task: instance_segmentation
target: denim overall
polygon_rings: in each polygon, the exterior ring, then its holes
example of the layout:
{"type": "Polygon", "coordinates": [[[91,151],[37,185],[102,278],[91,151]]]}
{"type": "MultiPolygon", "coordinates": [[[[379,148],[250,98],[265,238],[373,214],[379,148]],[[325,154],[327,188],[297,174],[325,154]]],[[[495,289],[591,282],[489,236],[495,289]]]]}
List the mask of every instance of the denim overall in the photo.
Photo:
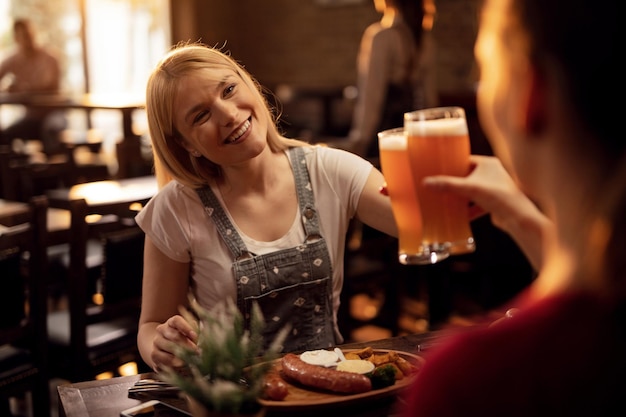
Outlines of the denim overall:
{"type": "Polygon", "coordinates": [[[248,327],[252,305],[255,301],[260,307],[266,322],[264,337],[266,348],[273,341],[275,336],[284,326],[289,325],[291,329],[283,345],[283,352],[298,351],[330,347],[336,345],[333,328],[332,293],[332,267],[326,243],[319,230],[319,221],[302,147],[289,149],[302,221],[306,237],[304,242],[296,247],[261,255],[250,253],[230,221],[210,187],[196,189],[208,214],[213,219],[220,234],[232,253],[234,259],[233,268],[237,285],[237,303],[248,327]]]}

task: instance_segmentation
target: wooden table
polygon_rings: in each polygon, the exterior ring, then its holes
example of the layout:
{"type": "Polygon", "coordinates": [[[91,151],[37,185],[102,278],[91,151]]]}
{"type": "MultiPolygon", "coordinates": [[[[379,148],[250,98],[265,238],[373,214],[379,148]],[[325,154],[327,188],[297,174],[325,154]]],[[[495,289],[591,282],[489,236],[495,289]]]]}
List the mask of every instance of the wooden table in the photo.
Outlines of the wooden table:
{"type": "Polygon", "coordinates": [[[103,205],[124,202],[146,201],[156,194],[158,190],[157,178],[151,175],[146,176],[113,180],[97,181],[78,184],[68,188],[48,190],[46,194],[50,202],[50,207],[63,208],[68,208],[70,200],[85,199],[87,204],[96,206],[101,204],[103,205]]]}
{"type": "Polygon", "coordinates": [[[155,176],[145,176],[118,180],[98,181],[78,184],[68,188],[53,189],[46,192],[49,201],[48,216],[48,241],[50,245],[70,242],[70,228],[72,220],[70,211],[71,201],[78,199],[85,199],[88,205],[95,207],[100,205],[104,206],[123,202],[144,204],[159,191],[155,176]]]}
{"type": "MultiPolygon", "coordinates": [[[[49,207],[47,211],[47,221],[48,245],[52,245],[69,242],[69,230],[71,222],[71,215],[68,210],[49,207]]],[[[21,212],[29,207],[28,203],[8,200],[0,199],[0,216],[3,217],[16,213],[16,214],[21,212]]],[[[3,229],[2,225],[0,225],[0,234],[2,233],[3,229]]]]}
{"type": "Polygon", "coordinates": [[[109,95],[102,94],[98,95],[90,94],[75,95],[51,94],[40,94],[8,93],[4,92],[0,94],[0,105],[20,105],[32,108],[52,109],[61,110],[80,109],[89,112],[99,109],[120,111],[122,115],[122,120],[123,142],[139,138],[132,130],[132,116],[135,111],[145,108],[143,100],[136,97],[121,94],[109,95]]]}
{"type": "Polygon", "coordinates": [[[0,216],[4,217],[8,215],[12,215],[21,213],[28,208],[28,204],[23,202],[18,202],[4,199],[0,199],[0,216]]]}
{"type": "Polygon", "coordinates": [[[93,110],[108,110],[119,111],[122,116],[122,139],[116,143],[116,150],[118,158],[118,170],[117,177],[122,178],[147,172],[149,168],[142,155],[140,135],[136,134],[133,129],[133,114],[137,111],[145,108],[144,99],[135,95],[121,94],[90,94],[74,95],[52,94],[36,94],[12,93],[0,92],[0,105],[18,105],[36,109],[57,110],[61,111],[73,109],[84,110],[87,116],[87,135],[79,140],[71,139],[63,141],[68,151],[72,151],[76,146],[85,146],[93,151],[99,149],[102,144],[100,140],[90,140],[89,130],[92,126],[90,115],[93,110]]]}
{"type": "MultiPolygon", "coordinates": [[[[140,400],[129,398],[128,389],[141,379],[153,377],[152,373],[132,376],[120,377],[98,381],[89,381],[58,386],[60,416],[65,417],[119,417],[121,411],[139,404],[140,400]]],[[[388,349],[419,354],[422,350],[431,345],[446,335],[440,332],[425,333],[394,337],[377,341],[342,345],[341,348],[359,348],[367,346],[371,346],[376,349],[388,349]]],[[[383,401],[369,402],[364,406],[353,405],[340,411],[343,417],[386,417],[393,413],[393,408],[395,397],[389,397],[383,401]]],[[[154,415],[164,417],[184,417],[188,415],[165,406],[158,406],[154,415]]],[[[287,415],[269,410],[266,417],[286,416],[287,415]]],[[[308,416],[307,410],[297,413],[298,416],[308,416]]],[[[319,410],[310,415],[319,415],[319,410]]],[[[336,411],[332,409],[331,416],[336,411]]]]}

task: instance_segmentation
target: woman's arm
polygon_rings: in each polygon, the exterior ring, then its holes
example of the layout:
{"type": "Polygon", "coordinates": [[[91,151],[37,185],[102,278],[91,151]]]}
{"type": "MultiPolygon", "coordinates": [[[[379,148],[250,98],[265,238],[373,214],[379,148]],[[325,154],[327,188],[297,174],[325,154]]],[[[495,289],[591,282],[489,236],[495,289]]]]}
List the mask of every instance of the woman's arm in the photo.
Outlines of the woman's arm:
{"type": "Polygon", "coordinates": [[[151,367],[156,370],[164,366],[179,367],[183,365],[181,361],[173,356],[173,345],[184,345],[194,348],[197,340],[197,336],[192,327],[179,313],[181,306],[188,305],[189,279],[190,264],[175,261],[168,257],[153,244],[150,238],[146,236],[144,255],[144,267],[141,314],[139,323],[138,342],[138,347],[144,361],[151,367]]]}
{"type": "Polygon", "coordinates": [[[357,208],[356,217],[361,221],[371,227],[395,237],[399,236],[391,207],[391,203],[389,198],[381,194],[380,190],[381,186],[385,183],[385,179],[380,171],[373,166],[361,194],[357,208]]]}

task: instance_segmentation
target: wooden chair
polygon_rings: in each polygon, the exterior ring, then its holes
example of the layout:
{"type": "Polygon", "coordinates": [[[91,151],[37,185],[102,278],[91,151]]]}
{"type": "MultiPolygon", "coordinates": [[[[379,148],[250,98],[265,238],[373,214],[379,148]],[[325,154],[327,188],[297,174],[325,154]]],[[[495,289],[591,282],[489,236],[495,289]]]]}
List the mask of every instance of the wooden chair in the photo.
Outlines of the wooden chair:
{"type": "Polygon", "coordinates": [[[27,204],[15,205],[15,210],[9,210],[6,204],[0,211],[0,223],[3,227],[0,231],[0,271],[2,271],[2,290],[0,294],[0,305],[2,309],[0,316],[0,396],[3,401],[0,411],[0,415],[10,415],[9,398],[31,392],[33,415],[38,416],[50,416],[50,401],[48,379],[48,372],[46,314],[47,308],[45,287],[46,277],[46,255],[45,244],[47,199],[43,197],[35,197],[27,204]]]}
{"type": "Polygon", "coordinates": [[[57,155],[47,159],[45,162],[31,162],[17,168],[21,197],[21,201],[26,201],[30,198],[37,195],[43,195],[47,190],[69,186],[75,183],[75,178],[73,175],[72,163],[70,159],[63,155],[57,155]]]}
{"type": "Polygon", "coordinates": [[[6,150],[0,152],[0,176],[2,184],[2,198],[9,200],[27,202],[31,197],[44,194],[46,190],[61,187],[65,187],[74,184],[73,161],[66,155],[55,155],[43,160],[32,160],[31,155],[15,153],[6,150]]]}
{"type": "Polygon", "coordinates": [[[147,370],[140,357],[136,343],[141,295],[141,285],[143,265],[143,233],[134,222],[135,211],[131,208],[131,202],[90,205],[83,199],[69,201],[69,209],[71,213],[70,240],[70,263],[68,281],[68,309],[49,313],[48,321],[52,374],[73,381],[90,380],[100,373],[109,371],[114,373],[120,365],[132,361],[137,363],[141,371],[147,370]],[[94,285],[90,283],[89,272],[86,262],[88,239],[101,238],[104,261],[96,285],[96,299],[92,298],[94,285]],[[90,215],[117,216],[118,222],[90,223],[86,220],[90,215]]]}
{"type": "Polygon", "coordinates": [[[80,183],[94,181],[106,180],[112,177],[109,171],[109,166],[102,150],[103,139],[95,130],[90,130],[85,133],[85,138],[81,141],[65,139],[63,141],[65,147],[65,151],[72,164],[72,169],[75,179],[74,183],[80,183]]]}
{"type": "Polygon", "coordinates": [[[142,144],[139,139],[124,140],[116,144],[116,154],[118,165],[118,170],[115,177],[118,179],[128,178],[144,176],[152,174],[152,161],[147,159],[143,155],[142,144]]]}
{"type": "Polygon", "coordinates": [[[19,182],[19,178],[13,170],[13,167],[22,165],[28,161],[28,156],[26,155],[15,153],[8,145],[0,145],[0,198],[8,200],[19,201],[16,197],[18,192],[19,182]]]}

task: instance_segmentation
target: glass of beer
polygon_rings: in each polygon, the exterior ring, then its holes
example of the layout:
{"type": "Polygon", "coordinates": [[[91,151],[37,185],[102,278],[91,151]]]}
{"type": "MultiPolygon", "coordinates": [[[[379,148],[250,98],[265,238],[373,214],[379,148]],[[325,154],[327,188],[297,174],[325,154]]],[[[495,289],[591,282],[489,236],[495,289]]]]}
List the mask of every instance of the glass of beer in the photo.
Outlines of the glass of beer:
{"type": "Polygon", "coordinates": [[[422,246],[422,222],[416,190],[412,177],[407,145],[407,136],[403,127],[383,131],[378,133],[381,169],[385,178],[394,216],[398,230],[398,258],[400,263],[407,265],[431,264],[430,258],[423,253],[422,246]]]}
{"type": "Polygon", "coordinates": [[[404,114],[404,127],[407,134],[408,152],[410,156],[412,175],[417,191],[422,219],[422,238],[421,251],[430,257],[432,264],[451,255],[469,253],[475,251],[475,244],[470,224],[467,199],[451,193],[428,189],[422,185],[422,180],[428,176],[438,175],[467,176],[470,169],[470,144],[467,124],[464,110],[460,107],[441,107],[414,111],[404,114]]]}

